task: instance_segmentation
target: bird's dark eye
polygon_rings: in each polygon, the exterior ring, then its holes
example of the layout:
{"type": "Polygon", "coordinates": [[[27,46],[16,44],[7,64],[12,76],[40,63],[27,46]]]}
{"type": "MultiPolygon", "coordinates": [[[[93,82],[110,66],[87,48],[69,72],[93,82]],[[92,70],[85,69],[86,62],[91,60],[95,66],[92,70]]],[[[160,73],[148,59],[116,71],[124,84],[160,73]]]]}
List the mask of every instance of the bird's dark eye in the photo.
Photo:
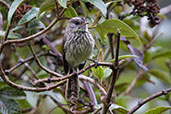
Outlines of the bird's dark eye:
{"type": "Polygon", "coordinates": [[[81,23],[77,21],[74,22],[75,25],[79,25],[81,23]]]}

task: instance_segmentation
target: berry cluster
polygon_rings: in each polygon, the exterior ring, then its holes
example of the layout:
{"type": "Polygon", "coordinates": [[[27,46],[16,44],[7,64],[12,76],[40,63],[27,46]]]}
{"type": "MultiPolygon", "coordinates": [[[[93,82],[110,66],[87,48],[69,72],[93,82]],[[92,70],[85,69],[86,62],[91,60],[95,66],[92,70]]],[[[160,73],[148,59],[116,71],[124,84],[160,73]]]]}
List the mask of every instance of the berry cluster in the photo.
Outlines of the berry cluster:
{"type": "Polygon", "coordinates": [[[28,12],[32,7],[31,6],[24,3],[23,4],[19,6],[15,12],[14,17],[15,20],[18,20],[22,18],[24,14],[28,12]]]}
{"type": "Polygon", "coordinates": [[[142,16],[140,17],[146,16],[148,17],[148,21],[149,20],[151,25],[154,26],[160,23],[160,17],[156,15],[158,14],[160,9],[157,3],[157,0],[124,0],[124,2],[130,6],[133,6],[133,12],[132,10],[131,14],[136,15],[142,16]]]}

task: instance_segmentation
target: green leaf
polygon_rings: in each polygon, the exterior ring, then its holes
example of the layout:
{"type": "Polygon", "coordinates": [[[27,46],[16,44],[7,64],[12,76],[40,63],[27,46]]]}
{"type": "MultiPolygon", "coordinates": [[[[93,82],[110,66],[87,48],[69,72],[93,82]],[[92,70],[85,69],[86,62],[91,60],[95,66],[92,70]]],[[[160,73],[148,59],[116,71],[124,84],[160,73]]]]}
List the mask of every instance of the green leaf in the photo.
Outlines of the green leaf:
{"type": "Polygon", "coordinates": [[[0,98],[0,113],[3,114],[20,114],[20,109],[19,105],[15,100],[2,97],[1,95],[0,98]]]}
{"type": "Polygon", "coordinates": [[[47,0],[43,2],[40,6],[39,12],[38,12],[37,16],[39,17],[41,13],[42,13],[51,9],[54,9],[55,7],[55,1],[53,0],[47,0]]]}
{"type": "Polygon", "coordinates": [[[58,2],[62,7],[67,8],[67,4],[66,6],[67,0],[58,0],[58,2]]]}
{"type": "Polygon", "coordinates": [[[16,26],[13,28],[9,30],[15,32],[18,31],[20,31],[25,28],[21,25],[17,25],[19,26],[16,26]]]}
{"type": "Polygon", "coordinates": [[[85,0],[89,2],[98,8],[102,13],[106,18],[107,11],[107,8],[103,1],[101,0],[85,0]]]}
{"type": "Polygon", "coordinates": [[[105,68],[104,71],[104,78],[103,76],[104,79],[109,77],[111,75],[112,71],[110,68],[105,68]]]}
{"type": "Polygon", "coordinates": [[[40,79],[44,78],[48,78],[48,73],[43,70],[40,70],[37,74],[39,78],[42,78],[40,79]]]}
{"type": "Polygon", "coordinates": [[[16,89],[10,86],[2,86],[4,87],[0,88],[0,113],[5,114],[19,114],[20,112],[20,108],[18,103],[13,99],[24,99],[26,95],[25,94],[23,91],[16,89]]]}
{"type": "Polygon", "coordinates": [[[144,63],[148,63],[151,59],[151,53],[147,50],[144,54],[144,63]]]}
{"type": "Polygon", "coordinates": [[[168,83],[171,83],[171,80],[168,75],[164,72],[158,69],[152,69],[148,71],[148,73],[161,80],[168,83]]]}
{"type": "Polygon", "coordinates": [[[125,108],[121,106],[114,104],[113,104],[109,107],[109,111],[110,109],[112,113],[112,111],[117,111],[121,113],[122,114],[127,114],[129,112],[128,109],[125,108]]]}
{"type": "Polygon", "coordinates": [[[64,13],[67,17],[72,18],[73,17],[77,17],[78,15],[74,8],[71,6],[70,5],[64,13]]]}
{"type": "Polygon", "coordinates": [[[107,8],[110,4],[120,2],[124,0],[114,0],[116,1],[112,1],[105,3],[107,4],[105,4],[107,8]]]}
{"type": "Polygon", "coordinates": [[[171,106],[158,106],[160,107],[156,107],[151,109],[144,113],[147,114],[160,114],[170,109],[171,109],[171,106]]]}
{"type": "Polygon", "coordinates": [[[84,17],[87,17],[88,15],[88,10],[84,2],[80,0],[81,1],[79,1],[84,14],[84,17]]]}
{"type": "Polygon", "coordinates": [[[25,1],[26,0],[14,0],[14,2],[12,3],[8,13],[8,25],[11,25],[11,21],[12,17],[14,14],[17,8],[21,3],[25,1]]]}
{"type": "Polygon", "coordinates": [[[17,98],[17,103],[19,104],[21,109],[25,109],[26,107],[29,108],[30,107],[31,109],[31,105],[28,103],[27,99],[20,99],[18,100],[17,98]]]}
{"type": "Polygon", "coordinates": [[[67,103],[64,97],[59,93],[55,93],[51,91],[47,91],[45,92],[41,92],[40,95],[47,95],[52,97],[57,101],[62,104],[66,104],[67,103]]]}
{"type": "Polygon", "coordinates": [[[40,21],[35,19],[31,21],[28,25],[28,29],[27,29],[30,35],[33,34],[38,30],[45,28],[45,25],[40,21]]]}
{"type": "Polygon", "coordinates": [[[158,53],[157,51],[155,55],[154,53],[154,56],[151,58],[154,59],[161,57],[171,57],[171,50],[165,50],[161,49],[158,53]]]}
{"type": "Polygon", "coordinates": [[[122,36],[129,37],[134,37],[140,44],[141,42],[138,36],[134,30],[128,25],[122,21],[118,19],[110,19],[103,22],[104,23],[99,24],[96,26],[96,30],[99,34],[101,38],[102,42],[104,42],[105,37],[108,37],[106,36],[108,32],[113,33],[117,34],[116,33],[117,29],[120,29],[121,33],[122,36]]]}
{"type": "Polygon", "coordinates": [[[104,76],[104,72],[102,67],[100,66],[96,67],[98,68],[94,68],[94,67],[90,69],[92,70],[94,75],[99,79],[102,79],[104,76]]]}
{"type": "Polygon", "coordinates": [[[0,95],[4,97],[4,98],[15,99],[22,99],[26,97],[24,96],[26,96],[24,92],[18,89],[14,88],[10,86],[5,86],[1,88],[0,89],[0,95]]]}
{"type": "Polygon", "coordinates": [[[51,48],[47,45],[43,45],[42,48],[44,48],[46,51],[47,53],[50,49],[51,48]]]}
{"type": "Polygon", "coordinates": [[[19,20],[18,25],[26,23],[30,21],[35,17],[36,17],[37,13],[38,15],[39,9],[40,8],[33,8],[31,9],[19,20]]]}
{"type": "MultiPolygon", "coordinates": [[[[13,33],[11,32],[9,33],[7,38],[13,39],[17,39],[21,37],[21,35],[17,33],[13,33]]],[[[4,37],[5,35],[5,31],[0,31],[0,37],[4,37]]]]}
{"type": "MultiPolygon", "coordinates": [[[[121,55],[123,56],[119,56],[119,61],[127,58],[139,57],[135,55],[121,55]]],[[[110,61],[112,64],[115,60],[115,58],[110,61]]]]}

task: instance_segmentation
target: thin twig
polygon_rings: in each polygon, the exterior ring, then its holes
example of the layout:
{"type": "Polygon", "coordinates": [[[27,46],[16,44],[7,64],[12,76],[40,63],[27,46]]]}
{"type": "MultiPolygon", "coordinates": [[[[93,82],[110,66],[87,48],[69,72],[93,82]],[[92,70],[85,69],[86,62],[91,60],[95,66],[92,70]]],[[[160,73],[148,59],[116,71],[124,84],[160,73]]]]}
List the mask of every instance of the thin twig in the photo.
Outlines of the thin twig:
{"type": "Polygon", "coordinates": [[[46,36],[42,38],[43,43],[49,46],[52,52],[56,54],[58,58],[62,59],[61,58],[62,54],[54,47],[56,46],[53,46],[51,42],[48,40],[46,36]]]}
{"type": "Polygon", "coordinates": [[[31,40],[43,34],[49,30],[52,26],[56,24],[56,22],[60,19],[56,18],[46,27],[46,28],[39,32],[30,36],[24,38],[13,40],[9,40],[5,42],[4,41],[4,45],[11,43],[23,43],[23,42],[31,40]]]}
{"type": "Polygon", "coordinates": [[[50,85],[46,87],[38,88],[40,87],[33,88],[35,87],[29,87],[22,85],[17,84],[8,79],[8,78],[5,73],[2,67],[2,65],[0,65],[0,69],[2,74],[1,73],[1,77],[4,81],[4,82],[8,84],[8,85],[21,90],[28,91],[40,92],[43,91],[48,91],[58,87],[59,86],[64,85],[62,84],[66,83],[67,80],[63,80],[59,82],[56,84],[50,85]]]}
{"type": "Polygon", "coordinates": [[[112,95],[115,84],[117,77],[119,69],[119,58],[118,60],[119,55],[120,41],[120,31],[118,28],[117,33],[117,42],[116,51],[115,58],[114,67],[112,67],[113,72],[112,73],[112,77],[111,75],[109,86],[107,91],[107,95],[105,100],[103,104],[102,113],[102,114],[106,114],[108,109],[110,105],[112,95]]]}
{"type": "Polygon", "coordinates": [[[149,49],[150,49],[154,42],[163,35],[163,33],[159,33],[161,34],[155,36],[144,48],[143,52],[145,52],[149,49]]]}
{"type": "Polygon", "coordinates": [[[0,46],[0,55],[2,53],[5,43],[5,41],[9,41],[7,40],[8,36],[8,35],[10,31],[11,26],[7,26],[6,33],[5,31],[4,39],[1,41],[0,46]]]}
{"type": "Polygon", "coordinates": [[[30,71],[33,75],[36,80],[40,79],[39,78],[36,73],[31,67],[28,63],[24,63],[25,67],[29,70],[30,70],[30,71]]]}
{"type": "Polygon", "coordinates": [[[97,100],[94,92],[92,87],[89,82],[85,81],[83,81],[84,86],[86,89],[88,93],[89,99],[90,97],[90,102],[92,106],[96,106],[97,104],[97,100]]]}
{"type": "MultiPolygon", "coordinates": [[[[25,63],[30,61],[34,59],[34,57],[32,56],[30,57],[29,57],[23,60],[24,61],[19,61],[16,65],[9,69],[5,70],[5,73],[8,74],[15,70],[19,67],[25,63]]],[[[38,57],[50,55],[51,56],[55,56],[48,53],[40,53],[36,55],[38,57]]]]}
{"type": "Polygon", "coordinates": [[[8,37],[8,35],[10,31],[11,26],[7,26],[6,32],[4,36],[4,41],[6,41],[8,37]]]}
{"type": "MultiPolygon", "coordinates": [[[[55,18],[46,28],[39,32],[30,36],[23,38],[15,40],[8,40],[4,42],[4,45],[11,43],[22,43],[33,39],[43,34],[49,30],[55,25],[58,20],[63,19],[61,18],[55,18]]],[[[59,14],[60,17],[64,12],[66,9],[63,9],[59,14]]]]}
{"type": "Polygon", "coordinates": [[[56,12],[56,16],[59,17],[58,12],[59,11],[58,4],[57,0],[53,0],[55,1],[56,12]]]}
{"type": "Polygon", "coordinates": [[[102,105],[101,107],[94,111],[92,114],[98,114],[98,112],[102,109],[102,105]]]}
{"type": "MultiPolygon", "coordinates": [[[[34,83],[35,85],[42,82],[54,82],[63,80],[71,77],[74,76],[75,73],[70,73],[72,74],[67,74],[69,75],[62,76],[58,78],[46,78],[38,80],[35,80],[34,83]]],[[[92,63],[90,64],[76,73],[79,75],[82,74],[82,73],[91,68],[97,65],[95,64],[97,63],[92,63]]],[[[114,65],[112,63],[104,62],[98,62],[98,65],[101,66],[106,66],[111,67],[114,65]]]]}
{"type": "Polygon", "coordinates": [[[89,29],[91,28],[95,28],[93,27],[98,23],[102,16],[102,13],[99,11],[94,21],[89,27],[89,29]]]}
{"type": "Polygon", "coordinates": [[[8,9],[10,9],[10,5],[4,0],[0,0],[0,3],[4,4],[8,9]]]}
{"type": "Polygon", "coordinates": [[[171,88],[167,88],[169,89],[163,90],[152,95],[139,102],[138,103],[138,104],[133,107],[127,114],[132,114],[136,111],[142,106],[153,99],[154,99],[162,95],[165,95],[169,93],[170,91],[171,93],[171,88]]]}
{"type": "Polygon", "coordinates": [[[70,113],[79,114],[88,114],[86,113],[93,111],[90,109],[88,109],[80,111],[72,111],[68,108],[62,104],[61,104],[56,100],[52,97],[50,95],[50,97],[57,105],[57,106],[61,108],[65,111],[70,113]]]}
{"type": "MultiPolygon", "coordinates": [[[[39,79],[39,78],[36,73],[31,67],[28,63],[24,63],[25,67],[29,70],[30,70],[30,71],[33,75],[35,79],[39,79]]],[[[13,52],[14,50],[16,57],[17,55],[18,61],[23,62],[23,59],[22,58],[16,50],[16,47],[14,45],[13,49],[14,47],[13,52]]]]}
{"type": "Polygon", "coordinates": [[[24,113],[28,113],[32,111],[34,109],[32,108],[25,108],[23,109],[22,109],[21,113],[23,114],[24,113]]]}
{"type": "Polygon", "coordinates": [[[36,62],[39,66],[41,68],[47,72],[48,73],[55,76],[59,77],[63,76],[62,75],[53,71],[48,69],[42,65],[35,53],[31,45],[29,45],[29,46],[34,58],[35,58],[36,62]]]}
{"type": "Polygon", "coordinates": [[[136,82],[144,73],[144,71],[142,70],[140,70],[133,80],[129,86],[120,96],[123,96],[129,93],[133,88],[136,82]]]}
{"type": "Polygon", "coordinates": [[[79,79],[82,80],[86,81],[91,83],[99,89],[102,97],[107,95],[107,94],[103,87],[93,79],[89,77],[83,75],[79,75],[79,79]]]}
{"type": "Polygon", "coordinates": [[[50,97],[58,107],[62,108],[64,111],[71,113],[70,109],[65,106],[62,104],[61,104],[55,99],[51,96],[50,97]]]}

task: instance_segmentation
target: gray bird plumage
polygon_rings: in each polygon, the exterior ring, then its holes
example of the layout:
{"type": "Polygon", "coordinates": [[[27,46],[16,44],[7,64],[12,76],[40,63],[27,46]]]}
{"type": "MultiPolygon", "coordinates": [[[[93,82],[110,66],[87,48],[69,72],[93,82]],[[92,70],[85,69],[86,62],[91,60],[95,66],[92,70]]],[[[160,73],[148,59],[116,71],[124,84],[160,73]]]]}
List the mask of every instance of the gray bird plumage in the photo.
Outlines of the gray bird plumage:
{"type": "MultiPolygon", "coordinates": [[[[80,64],[84,63],[89,56],[90,56],[92,51],[94,47],[94,40],[91,34],[88,30],[88,25],[86,20],[82,17],[75,17],[70,19],[66,27],[64,36],[63,45],[63,55],[64,69],[66,74],[68,73],[72,73],[74,69],[75,72],[79,66],[80,68],[80,64]]],[[[74,77],[69,78],[67,82],[66,97],[67,100],[70,101],[74,99],[78,99],[79,97],[79,92],[78,77],[76,76],[72,76],[74,77]]]]}

